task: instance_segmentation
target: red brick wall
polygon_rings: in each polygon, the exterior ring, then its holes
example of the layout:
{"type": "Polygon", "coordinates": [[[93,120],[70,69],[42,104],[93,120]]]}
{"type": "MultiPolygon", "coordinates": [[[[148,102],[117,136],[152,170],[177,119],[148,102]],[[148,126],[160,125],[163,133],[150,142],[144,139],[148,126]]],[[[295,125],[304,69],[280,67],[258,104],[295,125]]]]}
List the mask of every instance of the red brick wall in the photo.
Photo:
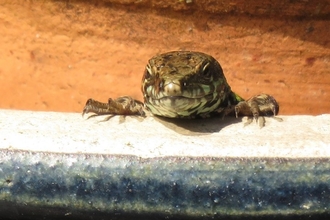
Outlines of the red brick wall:
{"type": "Polygon", "coordinates": [[[328,1],[288,1],[287,4],[277,3],[261,4],[262,1],[250,1],[254,4],[245,4],[241,1],[193,1],[189,5],[183,1],[143,1],[138,5],[128,3],[123,5],[118,1],[110,1],[106,4],[99,1],[36,1],[5,0],[0,7],[0,94],[0,108],[80,112],[89,97],[105,101],[110,97],[129,95],[141,99],[140,82],[147,60],[155,54],[174,50],[195,50],[209,53],[219,60],[233,90],[245,98],[263,92],[271,94],[280,102],[280,114],[313,114],[330,113],[330,21],[328,1]]]}

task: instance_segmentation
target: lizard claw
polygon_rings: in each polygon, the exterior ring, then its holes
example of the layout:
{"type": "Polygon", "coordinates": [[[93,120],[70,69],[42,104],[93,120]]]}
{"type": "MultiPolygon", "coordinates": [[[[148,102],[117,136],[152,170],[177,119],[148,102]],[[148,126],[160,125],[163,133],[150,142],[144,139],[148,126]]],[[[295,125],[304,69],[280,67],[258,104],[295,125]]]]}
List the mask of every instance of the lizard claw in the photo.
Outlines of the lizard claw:
{"type": "MultiPolygon", "coordinates": [[[[235,107],[235,114],[237,118],[239,114],[240,114],[248,116],[253,116],[253,119],[258,123],[260,127],[264,127],[265,123],[265,120],[263,116],[274,116],[278,114],[279,110],[279,106],[276,100],[271,96],[267,94],[261,94],[253,97],[245,101],[242,101],[238,103],[235,107]]],[[[246,123],[249,124],[253,121],[251,120],[246,123]]]]}
{"type": "Polygon", "coordinates": [[[123,96],[118,98],[114,100],[110,98],[109,98],[107,103],[103,103],[95,100],[93,99],[88,99],[83,110],[82,115],[83,116],[86,114],[91,112],[95,114],[87,118],[93,117],[99,115],[134,115],[145,116],[144,107],[143,103],[139,101],[127,96],[123,96]]]}

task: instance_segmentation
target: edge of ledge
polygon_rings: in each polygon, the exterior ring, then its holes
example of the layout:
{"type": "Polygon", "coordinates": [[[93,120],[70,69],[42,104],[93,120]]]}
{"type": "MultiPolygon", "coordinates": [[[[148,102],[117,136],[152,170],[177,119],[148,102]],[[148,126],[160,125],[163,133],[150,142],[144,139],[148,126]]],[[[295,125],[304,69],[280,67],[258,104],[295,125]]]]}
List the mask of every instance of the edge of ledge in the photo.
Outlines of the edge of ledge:
{"type": "Polygon", "coordinates": [[[253,218],[268,217],[288,217],[294,215],[301,217],[320,215],[329,216],[330,192],[328,177],[330,166],[330,159],[311,159],[307,160],[277,159],[208,158],[200,159],[186,157],[141,159],[137,157],[125,156],[73,154],[37,153],[0,150],[0,181],[1,185],[0,204],[0,213],[2,217],[34,219],[55,218],[62,216],[68,216],[72,218],[89,219],[96,216],[103,217],[116,217],[116,219],[126,219],[132,216],[143,219],[167,218],[172,219],[189,219],[193,218],[220,219],[227,217],[244,218],[248,216],[253,218]]]}

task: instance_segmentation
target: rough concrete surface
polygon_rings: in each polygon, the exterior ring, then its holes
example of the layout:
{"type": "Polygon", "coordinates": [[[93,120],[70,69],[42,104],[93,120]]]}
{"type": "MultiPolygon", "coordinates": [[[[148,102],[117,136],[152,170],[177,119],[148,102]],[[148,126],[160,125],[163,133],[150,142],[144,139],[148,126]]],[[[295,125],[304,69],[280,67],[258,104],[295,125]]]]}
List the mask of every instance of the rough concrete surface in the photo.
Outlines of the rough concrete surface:
{"type": "Polygon", "coordinates": [[[0,131],[1,149],[37,151],[68,153],[90,153],[120,155],[132,155],[144,158],[170,156],[223,157],[287,157],[291,158],[330,157],[330,115],[308,116],[280,116],[285,120],[281,122],[271,118],[266,118],[266,126],[262,129],[254,122],[244,128],[242,120],[229,117],[224,120],[220,119],[194,120],[164,121],[154,117],[141,118],[137,117],[128,117],[124,118],[116,116],[105,122],[106,116],[95,117],[86,120],[78,113],[39,112],[0,110],[0,131]]]}

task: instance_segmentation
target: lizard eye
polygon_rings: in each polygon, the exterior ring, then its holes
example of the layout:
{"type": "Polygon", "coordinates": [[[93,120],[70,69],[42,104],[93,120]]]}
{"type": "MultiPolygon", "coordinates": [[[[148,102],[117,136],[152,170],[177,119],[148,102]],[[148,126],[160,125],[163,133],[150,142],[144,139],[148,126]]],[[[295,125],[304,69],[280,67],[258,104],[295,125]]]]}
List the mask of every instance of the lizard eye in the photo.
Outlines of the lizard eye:
{"type": "Polygon", "coordinates": [[[149,70],[147,66],[146,68],[143,76],[143,80],[147,80],[150,79],[151,75],[150,71],[149,70]]]}
{"type": "Polygon", "coordinates": [[[211,76],[210,66],[209,63],[206,63],[203,68],[202,71],[202,75],[207,78],[210,78],[211,76]]]}

